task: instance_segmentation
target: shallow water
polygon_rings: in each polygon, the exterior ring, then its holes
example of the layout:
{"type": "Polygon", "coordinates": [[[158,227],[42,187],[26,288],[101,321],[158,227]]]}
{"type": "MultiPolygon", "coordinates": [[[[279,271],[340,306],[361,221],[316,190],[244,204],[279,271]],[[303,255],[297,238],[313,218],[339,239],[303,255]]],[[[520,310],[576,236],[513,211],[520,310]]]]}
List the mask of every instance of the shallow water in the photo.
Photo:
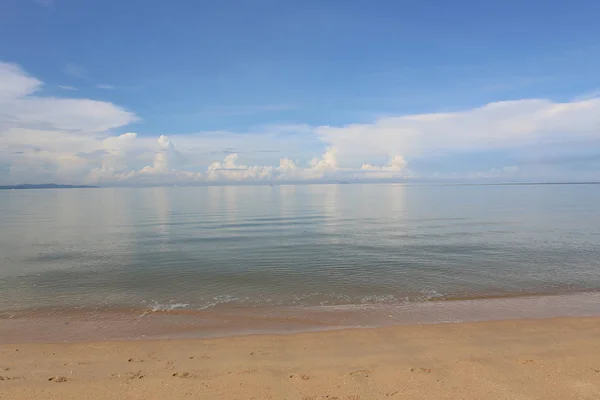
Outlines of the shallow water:
{"type": "Polygon", "coordinates": [[[507,296],[548,295],[600,291],[600,185],[495,185],[473,186],[409,186],[398,184],[349,185],[261,186],[126,189],[122,188],[0,191],[0,312],[35,312],[39,310],[131,310],[135,313],[166,310],[216,310],[240,307],[257,311],[332,306],[393,306],[453,299],[482,299],[507,296]]]}

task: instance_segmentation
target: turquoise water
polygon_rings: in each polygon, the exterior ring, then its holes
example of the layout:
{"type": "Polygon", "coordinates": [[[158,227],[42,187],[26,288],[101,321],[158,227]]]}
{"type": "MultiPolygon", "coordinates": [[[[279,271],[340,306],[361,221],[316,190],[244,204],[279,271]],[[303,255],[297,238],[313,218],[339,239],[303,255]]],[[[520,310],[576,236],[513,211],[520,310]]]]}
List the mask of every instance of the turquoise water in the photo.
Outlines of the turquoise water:
{"type": "Polygon", "coordinates": [[[126,188],[0,191],[0,311],[58,309],[216,310],[229,307],[260,308],[371,305],[396,305],[441,300],[587,292],[600,290],[600,185],[409,186],[398,184],[349,185],[126,188]]]}

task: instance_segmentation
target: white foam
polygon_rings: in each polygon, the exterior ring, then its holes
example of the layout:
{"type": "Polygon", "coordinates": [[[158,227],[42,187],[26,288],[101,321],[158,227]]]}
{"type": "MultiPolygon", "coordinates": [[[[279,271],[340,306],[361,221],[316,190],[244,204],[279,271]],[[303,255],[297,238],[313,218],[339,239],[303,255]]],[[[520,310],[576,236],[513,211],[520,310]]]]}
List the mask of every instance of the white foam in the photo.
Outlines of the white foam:
{"type": "Polygon", "coordinates": [[[152,302],[150,306],[150,311],[153,312],[158,312],[171,311],[179,309],[184,309],[190,307],[190,303],[179,303],[171,302],[166,304],[162,304],[157,302],[152,302]]]}

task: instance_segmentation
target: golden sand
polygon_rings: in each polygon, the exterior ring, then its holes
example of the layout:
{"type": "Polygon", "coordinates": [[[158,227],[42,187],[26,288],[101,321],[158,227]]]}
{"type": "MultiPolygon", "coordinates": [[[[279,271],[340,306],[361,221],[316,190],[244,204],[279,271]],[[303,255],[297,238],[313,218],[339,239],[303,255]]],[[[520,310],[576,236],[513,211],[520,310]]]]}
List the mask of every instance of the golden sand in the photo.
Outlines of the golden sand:
{"type": "Polygon", "coordinates": [[[177,340],[50,344],[8,344],[0,346],[0,400],[47,399],[146,399],[302,399],[306,400],[411,399],[561,399],[600,399],[600,318],[570,318],[565,319],[528,320],[408,326],[283,335],[262,335],[200,340],[177,340]]]}

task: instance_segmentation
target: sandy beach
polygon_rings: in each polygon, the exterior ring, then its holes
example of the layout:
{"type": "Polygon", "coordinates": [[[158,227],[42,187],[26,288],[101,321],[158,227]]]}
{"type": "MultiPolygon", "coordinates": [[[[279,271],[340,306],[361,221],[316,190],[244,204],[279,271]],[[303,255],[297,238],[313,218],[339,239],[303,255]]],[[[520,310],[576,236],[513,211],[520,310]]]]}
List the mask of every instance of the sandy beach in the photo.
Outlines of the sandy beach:
{"type": "Polygon", "coordinates": [[[501,321],[454,324],[421,325],[282,335],[261,335],[199,340],[151,340],[48,344],[6,344],[0,346],[0,399],[12,400],[35,399],[316,399],[524,399],[600,399],[600,318],[562,318],[558,319],[501,321]]]}

